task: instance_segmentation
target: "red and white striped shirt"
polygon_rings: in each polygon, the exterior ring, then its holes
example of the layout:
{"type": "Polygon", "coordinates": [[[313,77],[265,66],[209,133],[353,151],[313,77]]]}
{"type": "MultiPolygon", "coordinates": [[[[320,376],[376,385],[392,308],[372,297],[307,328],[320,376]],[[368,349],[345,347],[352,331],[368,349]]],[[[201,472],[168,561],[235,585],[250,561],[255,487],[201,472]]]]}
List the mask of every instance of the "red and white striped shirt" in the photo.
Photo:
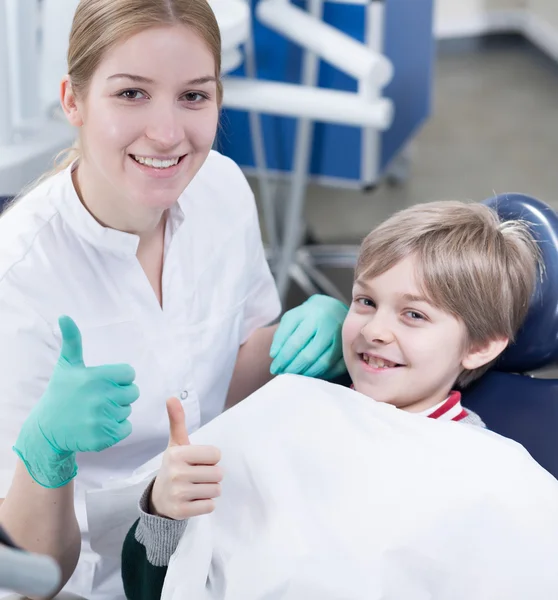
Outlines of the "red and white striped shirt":
{"type": "Polygon", "coordinates": [[[457,421],[461,421],[467,417],[469,413],[461,404],[461,393],[458,391],[452,391],[446,400],[428,409],[417,414],[423,415],[433,419],[457,421]]]}

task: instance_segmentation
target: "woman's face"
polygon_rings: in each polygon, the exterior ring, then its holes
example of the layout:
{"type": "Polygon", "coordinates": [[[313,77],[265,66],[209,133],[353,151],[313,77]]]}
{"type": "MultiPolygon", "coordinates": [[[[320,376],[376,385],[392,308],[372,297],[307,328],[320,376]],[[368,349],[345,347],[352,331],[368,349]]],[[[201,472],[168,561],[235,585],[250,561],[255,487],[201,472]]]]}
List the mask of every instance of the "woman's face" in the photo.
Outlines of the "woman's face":
{"type": "Polygon", "coordinates": [[[214,58],[206,43],[193,31],[180,25],[146,29],[112,48],[105,56],[93,75],[85,99],[76,98],[76,112],[81,130],[82,157],[80,170],[84,167],[89,187],[112,202],[124,202],[130,208],[141,206],[153,209],[165,209],[172,205],[192,180],[204,162],[212,146],[216,132],[219,112],[214,58]]]}

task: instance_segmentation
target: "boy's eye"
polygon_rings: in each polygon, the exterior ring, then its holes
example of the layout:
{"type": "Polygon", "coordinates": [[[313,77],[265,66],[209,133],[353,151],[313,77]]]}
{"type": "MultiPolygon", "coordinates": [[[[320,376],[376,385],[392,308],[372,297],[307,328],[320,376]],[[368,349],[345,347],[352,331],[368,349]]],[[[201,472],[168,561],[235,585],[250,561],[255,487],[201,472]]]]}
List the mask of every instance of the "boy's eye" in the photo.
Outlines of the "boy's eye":
{"type": "Polygon", "coordinates": [[[408,311],[404,314],[409,317],[413,320],[424,320],[425,318],[422,314],[415,311],[408,311]]]}
{"type": "Polygon", "coordinates": [[[374,308],[376,306],[375,305],[374,301],[368,298],[358,298],[354,301],[362,306],[374,308]]]}
{"type": "Polygon", "coordinates": [[[145,95],[141,91],[133,89],[129,89],[131,90],[125,90],[119,94],[119,98],[120,97],[130,100],[136,100],[141,98],[139,97],[144,97],[145,95]]]}

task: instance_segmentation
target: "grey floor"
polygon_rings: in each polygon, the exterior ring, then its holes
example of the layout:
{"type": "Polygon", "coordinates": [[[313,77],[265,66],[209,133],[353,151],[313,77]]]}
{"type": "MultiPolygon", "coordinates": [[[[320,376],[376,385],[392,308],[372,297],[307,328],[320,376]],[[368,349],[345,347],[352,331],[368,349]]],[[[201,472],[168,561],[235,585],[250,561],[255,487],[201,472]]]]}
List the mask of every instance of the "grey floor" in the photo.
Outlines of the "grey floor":
{"type": "Polygon", "coordinates": [[[558,66],[527,45],[504,40],[485,44],[480,48],[464,45],[441,49],[437,60],[434,93],[433,115],[413,143],[413,162],[411,176],[406,185],[396,189],[383,186],[374,193],[367,193],[311,186],[308,194],[307,217],[315,236],[322,242],[358,241],[376,225],[396,210],[417,203],[443,199],[454,199],[480,201],[496,193],[515,191],[529,193],[558,208],[558,66]]]}

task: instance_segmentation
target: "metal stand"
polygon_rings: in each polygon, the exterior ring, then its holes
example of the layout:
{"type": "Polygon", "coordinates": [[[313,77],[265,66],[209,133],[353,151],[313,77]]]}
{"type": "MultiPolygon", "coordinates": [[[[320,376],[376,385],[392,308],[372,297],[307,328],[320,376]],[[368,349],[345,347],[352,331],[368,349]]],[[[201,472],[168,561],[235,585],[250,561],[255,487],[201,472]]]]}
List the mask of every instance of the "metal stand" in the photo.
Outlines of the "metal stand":
{"type": "MultiPolygon", "coordinates": [[[[256,177],[258,182],[265,228],[272,257],[272,264],[278,255],[279,241],[276,221],[275,204],[275,193],[269,177],[266,172],[266,160],[264,139],[261,119],[261,115],[253,111],[249,111],[249,124],[256,169],[256,177]]],[[[250,30],[244,45],[245,69],[246,76],[253,79],[257,79],[257,67],[253,29],[250,18],[250,30]]]]}
{"type": "MultiPolygon", "coordinates": [[[[308,281],[305,281],[304,275],[309,275],[302,264],[296,262],[296,254],[304,228],[304,207],[311,156],[313,132],[313,122],[308,119],[300,119],[298,124],[289,204],[285,219],[283,240],[277,273],[277,286],[280,297],[283,301],[288,291],[289,281],[292,272],[291,265],[297,265],[299,270],[298,279],[303,288],[309,288],[308,281]]],[[[316,87],[318,82],[319,59],[315,53],[306,50],[303,60],[302,75],[302,83],[309,86],[316,87]]],[[[309,13],[315,18],[321,20],[323,12],[323,0],[309,0],[309,13]]],[[[294,268],[295,275],[298,268],[294,268]]]]}
{"type": "MultiPolygon", "coordinates": [[[[294,280],[307,295],[322,292],[346,302],[348,300],[343,293],[318,267],[354,268],[358,254],[358,246],[300,246],[300,241],[305,231],[304,214],[304,202],[308,183],[312,146],[313,122],[308,119],[300,119],[298,124],[289,202],[283,229],[282,243],[276,275],[277,285],[281,299],[284,300],[288,291],[290,281],[294,280]]],[[[383,1],[373,0],[367,3],[357,0],[308,0],[308,12],[315,18],[322,20],[324,1],[341,2],[351,4],[365,4],[366,47],[381,56],[383,49],[384,7],[383,1]]],[[[381,134],[376,128],[364,127],[362,134],[362,153],[361,176],[365,187],[374,187],[379,179],[379,168],[381,152],[381,134]]],[[[318,79],[319,57],[314,53],[306,49],[302,72],[302,85],[317,87],[318,79]]],[[[365,78],[359,80],[358,95],[371,102],[380,98],[379,88],[374,82],[365,78]]],[[[393,176],[399,175],[400,169],[393,176]]]]}

